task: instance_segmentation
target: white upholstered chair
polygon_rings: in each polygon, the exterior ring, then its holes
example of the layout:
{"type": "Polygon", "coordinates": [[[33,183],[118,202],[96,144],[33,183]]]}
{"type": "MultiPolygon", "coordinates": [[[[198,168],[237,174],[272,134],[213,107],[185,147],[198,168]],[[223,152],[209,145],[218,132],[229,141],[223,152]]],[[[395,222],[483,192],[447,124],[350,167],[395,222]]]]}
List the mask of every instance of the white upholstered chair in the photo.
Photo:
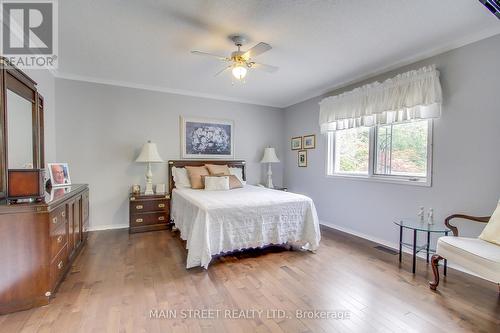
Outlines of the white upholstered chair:
{"type": "Polygon", "coordinates": [[[460,218],[478,222],[487,223],[491,217],[477,217],[459,214],[449,216],[445,220],[445,225],[453,232],[453,236],[445,236],[438,239],[436,254],[432,256],[431,262],[434,275],[434,281],[429,282],[431,290],[436,290],[439,283],[439,275],[438,264],[440,260],[447,259],[487,280],[497,283],[500,291],[500,245],[495,244],[478,238],[458,237],[458,228],[450,224],[450,220],[456,218],[460,218]]]}

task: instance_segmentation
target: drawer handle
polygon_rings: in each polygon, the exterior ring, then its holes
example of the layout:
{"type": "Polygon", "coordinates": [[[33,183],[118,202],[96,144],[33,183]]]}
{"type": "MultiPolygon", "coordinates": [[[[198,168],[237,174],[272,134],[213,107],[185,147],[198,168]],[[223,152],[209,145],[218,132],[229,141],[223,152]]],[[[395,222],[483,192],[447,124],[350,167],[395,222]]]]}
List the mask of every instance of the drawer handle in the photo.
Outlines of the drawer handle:
{"type": "Polygon", "coordinates": [[[66,214],[64,210],[61,214],[61,215],[63,218],[67,215],[66,214]]]}
{"type": "Polygon", "coordinates": [[[165,204],[163,203],[159,204],[158,203],[158,208],[164,208],[165,206],[165,204]]]}
{"type": "Polygon", "coordinates": [[[165,217],[163,216],[161,216],[157,218],[159,219],[157,220],[161,221],[165,220],[165,217]]]}
{"type": "Polygon", "coordinates": [[[63,261],[60,261],[57,266],[60,271],[63,267],[63,261]]]}
{"type": "Polygon", "coordinates": [[[143,205],[136,205],[136,209],[139,210],[143,209],[143,205]]]}
{"type": "Polygon", "coordinates": [[[57,217],[55,217],[52,219],[52,223],[54,224],[57,224],[58,220],[57,217]]]}
{"type": "Polygon", "coordinates": [[[137,224],[138,223],[142,223],[143,221],[143,219],[141,218],[139,218],[135,220],[137,224]]]}
{"type": "Polygon", "coordinates": [[[63,239],[63,237],[61,234],[57,239],[57,243],[61,243],[63,239]]]}

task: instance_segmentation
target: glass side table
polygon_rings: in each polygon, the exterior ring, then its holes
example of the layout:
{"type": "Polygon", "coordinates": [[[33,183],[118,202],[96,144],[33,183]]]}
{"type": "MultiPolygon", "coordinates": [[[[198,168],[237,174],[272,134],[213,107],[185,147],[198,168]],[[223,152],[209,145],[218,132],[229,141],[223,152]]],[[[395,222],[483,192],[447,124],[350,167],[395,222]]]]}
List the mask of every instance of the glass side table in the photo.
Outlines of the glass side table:
{"type": "MultiPolygon", "coordinates": [[[[421,221],[416,218],[401,218],[395,220],[394,223],[399,226],[400,230],[399,241],[399,262],[402,262],[402,247],[411,248],[413,252],[412,273],[415,274],[416,266],[416,256],[420,251],[425,250],[426,252],[426,261],[429,262],[429,253],[435,253],[435,250],[430,248],[430,237],[431,233],[442,233],[447,236],[451,230],[441,224],[434,224],[430,225],[425,222],[427,221],[421,221]],[[403,229],[413,230],[413,243],[403,243],[403,229]],[[417,232],[422,232],[426,233],[426,243],[420,246],[417,246],[417,232]]],[[[446,277],[447,267],[447,260],[444,260],[444,274],[446,277]]]]}

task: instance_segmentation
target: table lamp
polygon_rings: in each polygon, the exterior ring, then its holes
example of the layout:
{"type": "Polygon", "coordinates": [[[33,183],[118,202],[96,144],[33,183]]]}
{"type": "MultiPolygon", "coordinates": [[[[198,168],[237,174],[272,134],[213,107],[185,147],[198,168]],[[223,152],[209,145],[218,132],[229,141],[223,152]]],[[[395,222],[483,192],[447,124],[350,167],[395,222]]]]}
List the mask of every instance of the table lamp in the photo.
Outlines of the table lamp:
{"type": "Polygon", "coordinates": [[[156,144],[149,141],[143,145],[142,150],[140,154],[135,161],[138,162],[147,163],[147,169],[145,177],[146,179],[146,184],[145,195],[150,195],[154,194],[153,189],[152,173],[151,168],[151,163],[159,163],[164,162],[159,155],[156,144]]]}
{"type": "Polygon", "coordinates": [[[272,175],[271,164],[274,163],[278,163],[280,162],[276,155],[275,148],[270,147],[266,147],[268,148],[265,148],[263,157],[261,161],[261,163],[268,163],[268,167],[267,176],[268,176],[267,183],[267,187],[270,188],[274,188],[272,180],[272,175]]]}

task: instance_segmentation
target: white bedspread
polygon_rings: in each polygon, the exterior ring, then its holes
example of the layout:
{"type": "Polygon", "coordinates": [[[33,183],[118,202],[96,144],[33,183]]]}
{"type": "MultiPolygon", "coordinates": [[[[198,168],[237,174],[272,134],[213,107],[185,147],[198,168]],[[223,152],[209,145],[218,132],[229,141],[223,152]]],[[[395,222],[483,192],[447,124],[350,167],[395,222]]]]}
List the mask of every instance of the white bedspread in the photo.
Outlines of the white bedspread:
{"type": "Polygon", "coordinates": [[[254,186],[247,185],[243,188],[226,191],[210,191],[189,189],[185,188],[173,190],[171,204],[171,214],[176,226],[180,231],[181,238],[187,241],[188,254],[186,268],[201,266],[207,269],[213,255],[241,249],[260,247],[271,244],[297,243],[309,250],[316,250],[320,241],[320,233],[317,213],[312,199],[302,195],[254,186]]]}

